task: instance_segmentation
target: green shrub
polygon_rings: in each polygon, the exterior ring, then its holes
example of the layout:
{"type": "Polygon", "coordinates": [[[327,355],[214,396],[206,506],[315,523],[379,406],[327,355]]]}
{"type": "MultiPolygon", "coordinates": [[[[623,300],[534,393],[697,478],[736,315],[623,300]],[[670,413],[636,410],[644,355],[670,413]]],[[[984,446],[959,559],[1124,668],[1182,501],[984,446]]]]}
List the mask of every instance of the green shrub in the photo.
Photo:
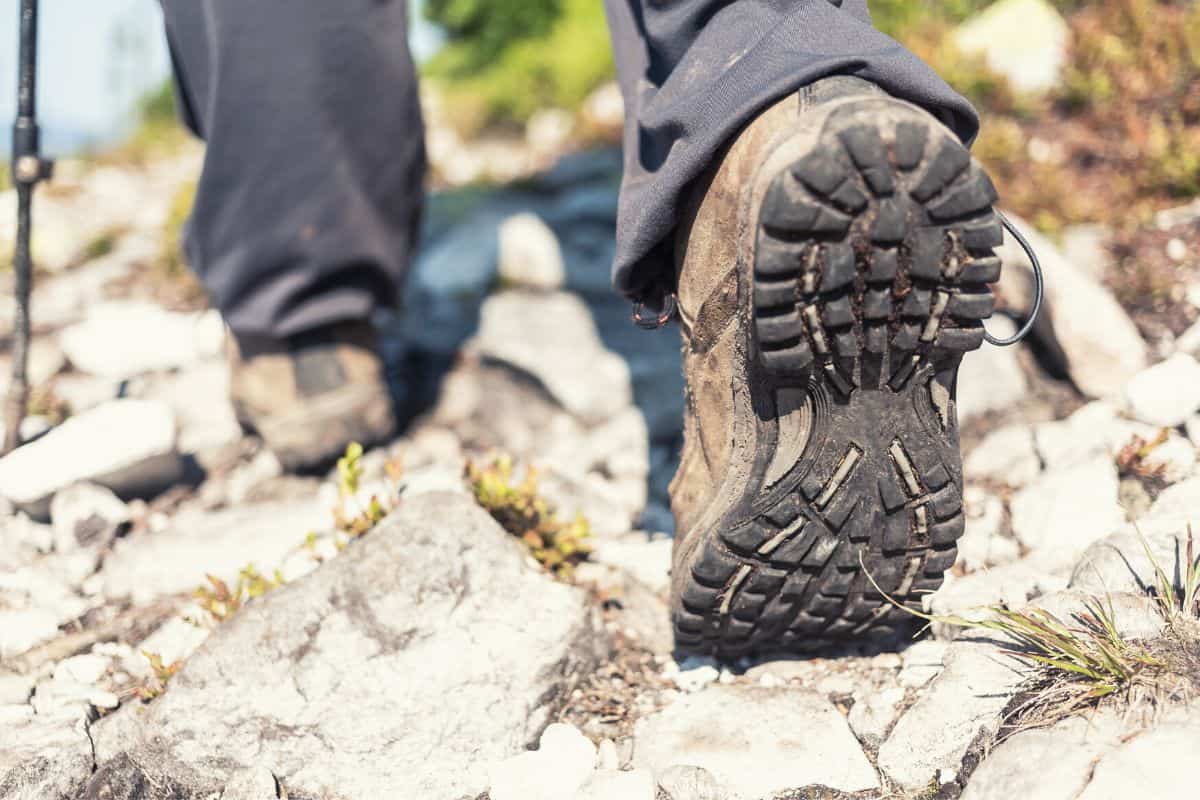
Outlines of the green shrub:
{"type": "Polygon", "coordinates": [[[536,110],[547,107],[576,108],[593,89],[612,77],[614,71],[603,5],[596,0],[430,0],[430,17],[446,27],[450,37],[445,47],[425,65],[424,73],[443,89],[448,121],[469,135],[487,126],[522,124],[536,110]],[[502,9],[517,5],[523,10],[504,22],[497,21],[502,9]]]}

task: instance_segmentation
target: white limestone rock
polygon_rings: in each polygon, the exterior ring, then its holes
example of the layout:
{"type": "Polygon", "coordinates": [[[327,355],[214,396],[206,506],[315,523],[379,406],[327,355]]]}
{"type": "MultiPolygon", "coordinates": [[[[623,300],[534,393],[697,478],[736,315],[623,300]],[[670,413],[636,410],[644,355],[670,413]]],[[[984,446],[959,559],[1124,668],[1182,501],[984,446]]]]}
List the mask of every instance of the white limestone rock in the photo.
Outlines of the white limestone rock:
{"type": "Polygon", "coordinates": [[[967,454],[964,464],[964,473],[968,480],[984,482],[1018,488],[1027,485],[1036,479],[1041,469],[1041,462],[1035,446],[1034,432],[1031,428],[1019,424],[1006,426],[991,432],[967,454]]]}
{"type": "Polygon", "coordinates": [[[70,363],[80,371],[112,379],[127,379],[146,372],[175,369],[193,364],[203,359],[219,356],[224,346],[224,325],[217,311],[194,313],[169,312],[154,304],[140,301],[113,301],[92,304],[85,319],[61,332],[60,343],[70,363]]]}
{"type": "Polygon", "coordinates": [[[1125,398],[1132,414],[1138,420],[1154,426],[1174,427],[1182,424],[1193,414],[1200,410],[1200,361],[1185,353],[1177,353],[1169,358],[1137,374],[1125,388],[1125,398]]]}
{"type": "Polygon", "coordinates": [[[506,285],[541,290],[561,289],[565,281],[565,271],[561,249],[556,236],[541,218],[530,212],[522,212],[507,219],[498,227],[499,245],[498,270],[501,281],[506,285]]]}
{"type": "Polygon", "coordinates": [[[631,405],[632,397],[629,369],[623,360],[605,348],[599,339],[588,308],[574,295],[565,293],[544,294],[521,291],[506,291],[488,298],[482,309],[478,335],[466,345],[467,351],[507,365],[536,378],[565,409],[587,423],[600,423],[631,405]]]}
{"type": "Polygon", "coordinates": [[[595,669],[606,648],[594,607],[583,591],[556,581],[531,562],[521,546],[472,501],[457,494],[431,493],[410,498],[393,515],[315,572],[252,601],[187,660],[165,693],[151,704],[106,716],[95,725],[97,793],[135,779],[155,783],[169,777],[189,796],[212,796],[239,771],[267,765],[293,795],[368,800],[382,797],[449,798],[479,795],[488,788],[487,765],[518,754],[539,737],[571,686],[595,669]]]}
{"type": "Polygon", "coordinates": [[[594,774],[597,758],[596,747],[573,726],[557,723],[547,727],[540,738],[538,748],[493,764],[489,768],[489,796],[491,800],[555,800],[574,797],[594,774]]]}
{"type": "MultiPolygon", "coordinates": [[[[1088,397],[1105,397],[1119,392],[1126,382],[1147,365],[1147,349],[1134,323],[1108,290],[1065,258],[1054,244],[1023,221],[1009,216],[1034,247],[1044,268],[1047,307],[1042,312],[1045,318],[1036,329],[1038,337],[1049,338],[1048,347],[1061,353],[1073,383],[1088,397]]],[[[1028,258],[1011,236],[997,251],[1003,262],[1002,278],[995,290],[1010,306],[1026,314],[1032,301],[1032,268],[1028,258]]]]}
{"type": "Polygon", "coordinates": [[[990,69],[1005,77],[1014,88],[1022,92],[1039,93],[1050,91],[1059,85],[1070,37],[1068,24],[1048,0],[999,0],[955,30],[951,37],[955,46],[965,54],[983,56],[990,69]]]}
{"type": "Polygon", "coordinates": [[[169,408],[159,403],[136,400],[118,400],[102,405],[68,420],[43,437],[0,458],[0,493],[19,507],[34,515],[46,516],[54,493],[75,483],[90,482],[102,485],[120,494],[133,495],[163,488],[178,480],[182,468],[176,445],[175,419],[169,408]]]}
{"type": "Polygon", "coordinates": [[[895,785],[908,790],[923,789],[935,778],[940,770],[959,770],[964,754],[977,739],[994,734],[999,728],[1004,710],[1024,676],[1015,661],[992,643],[963,639],[951,645],[945,653],[945,669],[901,717],[879,750],[877,765],[895,785]]]}
{"type": "Polygon", "coordinates": [[[735,796],[749,800],[814,785],[849,792],[877,789],[879,780],[846,722],[828,700],[811,691],[723,685],[679,698],[664,710],[639,721],[635,727],[633,765],[658,772],[680,763],[704,768],[735,796]],[[730,724],[730,720],[754,720],[752,725],[730,724]]]}
{"type": "Polygon", "coordinates": [[[1115,465],[1109,457],[1100,456],[1079,465],[1052,471],[1043,476],[1037,483],[1018,492],[1012,500],[1011,509],[1013,532],[1018,541],[1035,555],[1043,569],[1069,568],[1088,546],[1113,532],[1124,522],[1124,514],[1118,502],[1119,487],[1115,465]]]}

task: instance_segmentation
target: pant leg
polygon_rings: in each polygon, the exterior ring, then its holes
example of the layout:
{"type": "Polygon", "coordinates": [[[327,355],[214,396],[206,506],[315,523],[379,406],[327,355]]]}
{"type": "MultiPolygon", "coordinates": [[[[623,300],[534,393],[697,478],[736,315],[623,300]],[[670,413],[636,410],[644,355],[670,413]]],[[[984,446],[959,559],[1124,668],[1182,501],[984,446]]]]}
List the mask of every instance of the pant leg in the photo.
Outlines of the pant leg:
{"type": "Polygon", "coordinates": [[[866,0],[605,0],[626,111],[624,139],[625,169],[618,210],[617,245],[613,268],[614,286],[629,298],[654,300],[673,284],[673,231],[688,185],[704,172],[722,146],[761,110],[810,82],[832,74],[852,74],[874,82],[892,94],[926,108],[968,142],[979,128],[975,111],[922,61],[872,26],[866,0]]]}
{"type": "Polygon", "coordinates": [[[297,2],[289,0],[163,0],[167,31],[186,120],[208,145],[185,245],[188,257],[231,329],[241,338],[281,339],[338,321],[365,318],[375,307],[396,305],[416,241],[416,226],[422,202],[425,155],[416,74],[408,49],[406,0],[337,0],[333,2],[297,2]]]}

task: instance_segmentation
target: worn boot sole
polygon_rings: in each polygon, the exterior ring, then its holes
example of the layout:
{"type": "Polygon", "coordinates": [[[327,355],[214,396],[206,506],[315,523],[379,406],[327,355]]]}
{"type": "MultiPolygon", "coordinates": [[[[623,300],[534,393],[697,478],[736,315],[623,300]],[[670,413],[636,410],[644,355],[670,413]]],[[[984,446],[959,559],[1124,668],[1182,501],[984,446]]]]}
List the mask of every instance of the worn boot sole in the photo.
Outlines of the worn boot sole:
{"type": "Polygon", "coordinates": [[[681,650],[731,656],[772,650],[807,652],[850,639],[893,637],[915,619],[883,596],[917,610],[956,559],[956,541],[964,530],[961,502],[962,474],[953,396],[961,354],[980,346],[994,303],[988,284],[999,279],[1000,263],[993,253],[1004,237],[991,205],[997,197],[989,178],[954,136],[925,112],[885,96],[841,103],[822,117],[786,168],[774,175],[758,207],[750,279],[741,290],[757,446],[744,488],[720,515],[709,515],[680,566],[689,576],[676,582],[674,612],[676,643],[681,650]]]}

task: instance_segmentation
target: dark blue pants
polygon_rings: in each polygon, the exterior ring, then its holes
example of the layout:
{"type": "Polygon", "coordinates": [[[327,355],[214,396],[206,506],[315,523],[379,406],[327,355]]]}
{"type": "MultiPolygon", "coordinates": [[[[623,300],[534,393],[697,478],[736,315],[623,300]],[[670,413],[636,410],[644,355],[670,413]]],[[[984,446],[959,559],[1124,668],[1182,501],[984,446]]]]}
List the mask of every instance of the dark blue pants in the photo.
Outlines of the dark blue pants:
{"type": "MultiPolygon", "coordinates": [[[[336,321],[364,317],[377,307],[396,305],[415,246],[425,162],[416,73],[407,46],[407,12],[405,0],[253,0],[164,0],[168,34],[187,123],[207,142],[207,154],[186,243],[188,256],[231,328],[240,336],[283,338],[336,321]]],[[[621,191],[613,276],[615,288],[631,298],[655,294],[672,280],[672,234],[684,192],[729,138],[766,106],[822,76],[853,73],[930,110],[967,141],[974,136],[978,121],[972,108],[925,64],[871,25],[866,0],[606,0],[619,81],[626,101],[625,173],[621,191]]]]}

